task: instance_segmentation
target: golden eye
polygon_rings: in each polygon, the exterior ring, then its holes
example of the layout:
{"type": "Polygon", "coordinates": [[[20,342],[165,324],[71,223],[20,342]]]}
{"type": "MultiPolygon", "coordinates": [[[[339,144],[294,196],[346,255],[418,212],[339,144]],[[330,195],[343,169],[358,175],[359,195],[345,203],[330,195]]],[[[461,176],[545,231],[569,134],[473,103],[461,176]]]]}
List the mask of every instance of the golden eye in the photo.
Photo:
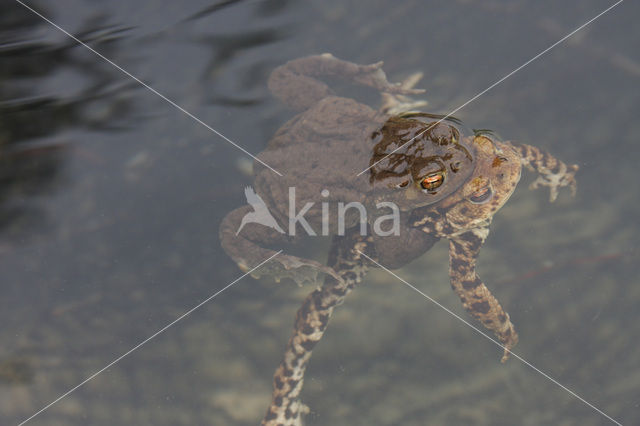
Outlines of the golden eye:
{"type": "Polygon", "coordinates": [[[430,174],[423,178],[420,184],[423,189],[431,191],[436,189],[442,185],[444,181],[444,174],[441,172],[436,172],[430,174]]]}

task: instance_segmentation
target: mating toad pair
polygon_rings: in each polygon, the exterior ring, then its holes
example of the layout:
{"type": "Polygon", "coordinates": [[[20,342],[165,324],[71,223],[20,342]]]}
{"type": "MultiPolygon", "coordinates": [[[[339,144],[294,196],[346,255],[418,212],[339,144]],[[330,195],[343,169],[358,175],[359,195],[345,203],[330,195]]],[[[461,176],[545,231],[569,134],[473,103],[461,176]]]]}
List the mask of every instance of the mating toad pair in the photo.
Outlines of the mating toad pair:
{"type": "MultiPolygon", "coordinates": [[[[389,84],[381,68],[382,64],[358,65],[325,54],[294,60],[274,70],[269,81],[270,90],[286,104],[301,112],[281,127],[258,158],[284,174],[280,176],[256,161],[254,167],[254,188],[283,229],[288,229],[288,188],[295,187],[297,208],[314,201],[304,216],[310,225],[319,229],[323,218],[322,203],[330,206],[329,213],[340,203],[359,202],[370,212],[381,201],[395,204],[399,212],[398,231],[395,235],[362,232],[361,217],[355,209],[345,219],[345,233],[339,233],[333,224],[328,228],[333,237],[327,264],[280,253],[254,272],[255,276],[266,275],[290,278],[299,283],[310,282],[319,286],[308,295],[296,316],[294,332],[287,345],[283,360],[275,373],[272,401],[262,425],[300,425],[308,409],[299,399],[305,370],[313,348],[322,337],[333,311],[374,264],[367,257],[388,268],[398,268],[428,251],[441,238],[449,240],[451,286],[460,298],[465,309],[495,335],[504,347],[503,362],[519,338],[507,314],[476,273],[476,259],[487,236],[492,218],[508,199],[519,181],[523,165],[539,174],[532,187],[549,186],[553,202],[560,187],[569,186],[575,194],[577,165],[569,166],[538,148],[498,141],[489,133],[463,134],[455,119],[443,119],[435,115],[406,111],[420,105],[404,96],[422,92],[411,88],[418,78],[410,78],[402,84],[389,84]],[[335,76],[383,92],[383,107],[377,111],[352,99],[336,96],[326,84],[316,78],[335,76]],[[316,282],[319,272],[324,273],[324,283],[316,282]]],[[[269,248],[296,239],[271,227],[249,223],[236,235],[242,219],[252,208],[245,206],[231,212],[224,219],[219,232],[223,248],[243,270],[249,270],[277,252],[269,248]]],[[[374,213],[366,218],[369,231],[377,217],[374,213]]]]}

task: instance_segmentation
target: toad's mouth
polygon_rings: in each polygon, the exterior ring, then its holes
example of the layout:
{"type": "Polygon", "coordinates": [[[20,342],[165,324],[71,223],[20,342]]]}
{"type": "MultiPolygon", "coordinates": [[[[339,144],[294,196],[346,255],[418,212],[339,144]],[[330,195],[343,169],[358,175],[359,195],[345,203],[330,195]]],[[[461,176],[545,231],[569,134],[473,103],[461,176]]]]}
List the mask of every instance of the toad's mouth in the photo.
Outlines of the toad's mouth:
{"type": "Polygon", "coordinates": [[[493,191],[489,183],[485,186],[475,191],[469,198],[470,201],[475,204],[481,204],[485,203],[491,199],[493,195],[493,191]]]}

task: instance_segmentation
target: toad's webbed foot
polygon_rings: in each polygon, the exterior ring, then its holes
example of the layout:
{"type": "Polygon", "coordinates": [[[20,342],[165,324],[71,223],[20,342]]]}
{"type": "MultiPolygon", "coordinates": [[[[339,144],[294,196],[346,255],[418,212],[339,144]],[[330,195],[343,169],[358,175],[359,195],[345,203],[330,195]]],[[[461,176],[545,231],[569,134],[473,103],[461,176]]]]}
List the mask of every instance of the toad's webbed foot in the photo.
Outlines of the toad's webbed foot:
{"type": "Polygon", "coordinates": [[[315,284],[319,283],[318,275],[321,273],[331,276],[340,282],[342,279],[333,268],[321,264],[321,263],[308,259],[301,258],[289,255],[281,254],[250,274],[255,278],[262,276],[272,276],[277,283],[283,278],[293,279],[300,287],[306,283],[315,284]]]}
{"type": "MultiPolygon", "coordinates": [[[[382,104],[380,109],[384,114],[395,115],[411,111],[415,111],[429,104],[426,100],[414,100],[403,94],[383,92],[382,95],[382,104]]],[[[398,84],[403,90],[411,90],[423,77],[423,72],[416,72],[407,77],[407,78],[398,84]]]]}
{"type": "Polygon", "coordinates": [[[326,53],[321,56],[329,60],[334,60],[343,63],[345,76],[352,78],[358,84],[374,88],[381,92],[402,95],[422,94],[426,91],[423,89],[416,89],[412,87],[420,80],[422,76],[412,78],[400,83],[390,83],[385,73],[382,69],[383,61],[367,65],[360,65],[339,60],[330,54],[326,53]]]}
{"type": "Polygon", "coordinates": [[[531,170],[539,173],[537,179],[530,185],[530,189],[535,189],[542,186],[546,186],[550,188],[550,202],[554,202],[558,196],[559,188],[567,186],[570,188],[572,196],[576,195],[577,184],[575,178],[575,173],[579,170],[579,165],[568,165],[544,151],[532,146],[526,145],[516,145],[516,148],[520,150],[522,164],[531,170]]]}
{"type": "Polygon", "coordinates": [[[539,175],[535,181],[530,185],[530,189],[536,189],[541,186],[548,186],[550,189],[550,202],[554,202],[556,200],[560,187],[568,186],[570,188],[572,196],[576,196],[577,184],[575,177],[575,173],[579,170],[579,165],[572,165],[568,166],[560,161],[559,167],[557,173],[550,170],[539,171],[539,175]]]}

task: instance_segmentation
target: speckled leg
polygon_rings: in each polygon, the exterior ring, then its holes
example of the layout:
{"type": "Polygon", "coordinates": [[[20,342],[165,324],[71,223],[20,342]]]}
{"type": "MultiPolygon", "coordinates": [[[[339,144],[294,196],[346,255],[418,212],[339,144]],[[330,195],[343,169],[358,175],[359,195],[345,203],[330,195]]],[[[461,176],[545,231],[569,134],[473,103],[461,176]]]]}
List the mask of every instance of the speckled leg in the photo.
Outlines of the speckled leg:
{"type": "Polygon", "coordinates": [[[366,246],[371,245],[356,233],[351,236],[334,237],[328,263],[344,278],[342,284],[330,277],[326,277],[323,286],[310,293],[297,313],[292,336],[287,344],[283,360],[274,374],[272,402],[262,422],[262,426],[299,426],[303,425],[302,416],[310,410],[300,401],[299,396],[302,389],[305,370],[313,349],[322,337],[335,307],[343,302],[347,295],[362,278],[368,268],[365,261],[356,250],[359,250],[373,256],[372,251],[366,246]]]}
{"type": "Polygon", "coordinates": [[[576,192],[576,181],[574,176],[580,166],[576,165],[567,165],[545,151],[532,146],[523,144],[524,145],[514,145],[520,152],[522,164],[532,171],[536,171],[540,174],[535,181],[531,184],[530,188],[535,189],[541,186],[546,186],[550,187],[550,202],[554,202],[558,194],[558,188],[565,186],[569,186],[573,196],[576,192]]]}
{"type": "Polygon", "coordinates": [[[460,298],[465,309],[488,329],[492,331],[505,348],[501,362],[505,362],[508,358],[510,349],[518,343],[518,336],[508,314],[503,309],[498,301],[490,292],[478,276],[476,272],[476,260],[479,250],[488,234],[488,227],[474,229],[450,239],[450,275],[451,285],[460,298]]]}

